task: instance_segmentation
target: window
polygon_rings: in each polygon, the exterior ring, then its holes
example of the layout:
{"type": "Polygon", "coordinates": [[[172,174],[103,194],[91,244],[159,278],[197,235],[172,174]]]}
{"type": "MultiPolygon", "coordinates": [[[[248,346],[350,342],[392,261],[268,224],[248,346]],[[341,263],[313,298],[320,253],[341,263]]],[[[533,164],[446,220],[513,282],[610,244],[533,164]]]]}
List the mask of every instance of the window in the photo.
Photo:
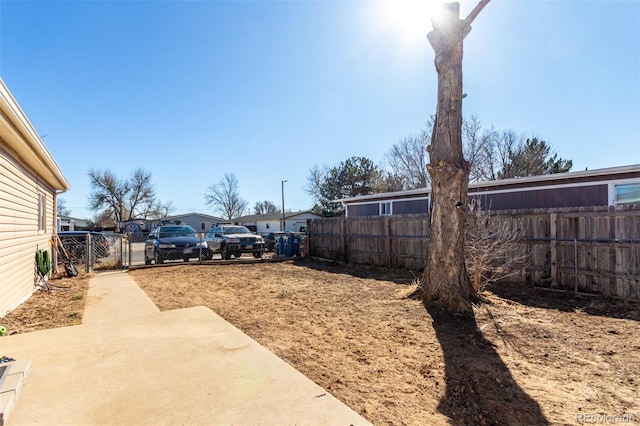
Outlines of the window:
{"type": "Polygon", "coordinates": [[[640,204],[640,183],[632,183],[628,184],[618,184],[614,186],[614,197],[616,205],[625,204],[640,204]]]}
{"type": "Polygon", "coordinates": [[[391,207],[392,203],[390,202],[381,202],[380,205],[380,215],[390,215],[392,214],[392,210],[391,207]]]}

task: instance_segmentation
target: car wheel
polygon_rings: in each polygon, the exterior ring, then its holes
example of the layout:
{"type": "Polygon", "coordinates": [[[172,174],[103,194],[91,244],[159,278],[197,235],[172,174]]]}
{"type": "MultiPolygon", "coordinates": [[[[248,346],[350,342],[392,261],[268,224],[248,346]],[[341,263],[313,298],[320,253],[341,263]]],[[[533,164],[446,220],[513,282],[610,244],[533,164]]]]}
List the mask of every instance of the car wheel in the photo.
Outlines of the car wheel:
{"type": "Polygon", "coordinates": [[[146,265],[150,265],[151,263],[151,259],[147,257],[146,252],[144,256],[145,264],[146,265]]]}
{"type": "Polygon", "coordinates": [[[231,253],[228,249],[226,245],[221,248],[221,258],[225,260],[229,260],[231,257],[231,253]]]}
{"type": "Polygon", "coordinates": [[[243,253],[239,252],[235,252],[234,255],[235,258],[237,258],[241,257],[241,254],[243,253]]]}
{"type": "Polygon", "coordinates": [[[191,257],[185,256],[183,258],[184,263],[185,262],[189,262],[190,258],[191,257]]]}
{"type": "Polygon", "coordinates": [[[164,261],[161,257],[157,251],[155,251],[154,254],[154,258],[155,264],[162,264],[164,261]]]}
{"type": "Polygon", "coordinates": [[[253,254],[254,258],[261,258],[263,256],[263,252],[261,251],[257,251],[259,252],[254,252],[253,254]]]}

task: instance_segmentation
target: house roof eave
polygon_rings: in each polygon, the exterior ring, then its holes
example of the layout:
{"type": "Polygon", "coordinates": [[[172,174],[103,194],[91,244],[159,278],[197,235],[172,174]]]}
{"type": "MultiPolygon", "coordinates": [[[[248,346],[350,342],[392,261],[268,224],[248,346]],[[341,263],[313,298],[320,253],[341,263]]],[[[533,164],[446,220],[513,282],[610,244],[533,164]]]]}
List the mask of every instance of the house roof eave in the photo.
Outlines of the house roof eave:
{"type": "Polygon", "coordinates": [[[59,192],[65,192],[70,189],[70,185],[53,157],[46,147],[33,126],[1,78],[0,79],[0,136],[6,143],[11,151],[26,165],[30,168],[53,189],[59,192]]]}
{"type": "MultiPolygon", "coordinates": [[[[523,177],[470,183],[468,187],[471,191],[486,187],[498,187],[514,185],[519,185],[523,186],[528,184],[537,182],[544,183],[569,179],[580,179],[636,172],[640,172],[640,164],[621,166],[590,170],[523,177]]],[[[333,200],[331,202],[346,204],[356,202],[372,200],[381,200],[411,196],[429,196],[432,188],[421,188],[410,190],[382,193],[359,196],[333,200]]]]}

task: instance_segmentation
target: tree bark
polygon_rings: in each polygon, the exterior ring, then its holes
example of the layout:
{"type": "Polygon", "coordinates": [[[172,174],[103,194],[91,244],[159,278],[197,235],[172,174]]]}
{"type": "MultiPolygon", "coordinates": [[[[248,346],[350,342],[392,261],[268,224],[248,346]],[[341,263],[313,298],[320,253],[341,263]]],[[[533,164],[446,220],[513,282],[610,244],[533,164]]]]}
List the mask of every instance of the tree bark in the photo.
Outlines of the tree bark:
{"type": "Polygon", "coordinates": [[[462,313],[471,312],[476,295],[465,267],[464,254],[465,222],[470,164],[463,158],[462,145],[462,75],[463,41],[471,28],[471,23],[489,0],[482,0],[465,20],[459,19],[459,3],[444,4],[440,18],[432,20],[433,30],[427,36],[435,54],[435,65],[438,76],[438,93],[436,117],[431,143],[428,148],[430,156],[429,172],[431,176],[431,234],[427,264],[416,294],[418,298],[452,312],[462,313]]]}

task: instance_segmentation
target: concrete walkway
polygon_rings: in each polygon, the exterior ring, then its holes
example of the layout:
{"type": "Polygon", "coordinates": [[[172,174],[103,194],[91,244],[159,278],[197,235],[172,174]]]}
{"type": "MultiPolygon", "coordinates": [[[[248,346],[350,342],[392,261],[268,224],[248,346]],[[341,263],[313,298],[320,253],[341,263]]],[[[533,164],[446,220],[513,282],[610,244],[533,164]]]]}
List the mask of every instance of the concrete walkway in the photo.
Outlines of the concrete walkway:
{"type": "Polygon", "coordinates": [[[31,359],[30,375],[8,420],[8,425],[93,425],[106,424],[147,425],[169,424],[196,425],[258,424],[265,425],[360,425],[368,422],[299,372],[206,307],[199,307],[161,312],[125,272],[99,274],[91,281],[82,325],[22,334],[0,338],[0,352],[17,360],[31,359]]]}

